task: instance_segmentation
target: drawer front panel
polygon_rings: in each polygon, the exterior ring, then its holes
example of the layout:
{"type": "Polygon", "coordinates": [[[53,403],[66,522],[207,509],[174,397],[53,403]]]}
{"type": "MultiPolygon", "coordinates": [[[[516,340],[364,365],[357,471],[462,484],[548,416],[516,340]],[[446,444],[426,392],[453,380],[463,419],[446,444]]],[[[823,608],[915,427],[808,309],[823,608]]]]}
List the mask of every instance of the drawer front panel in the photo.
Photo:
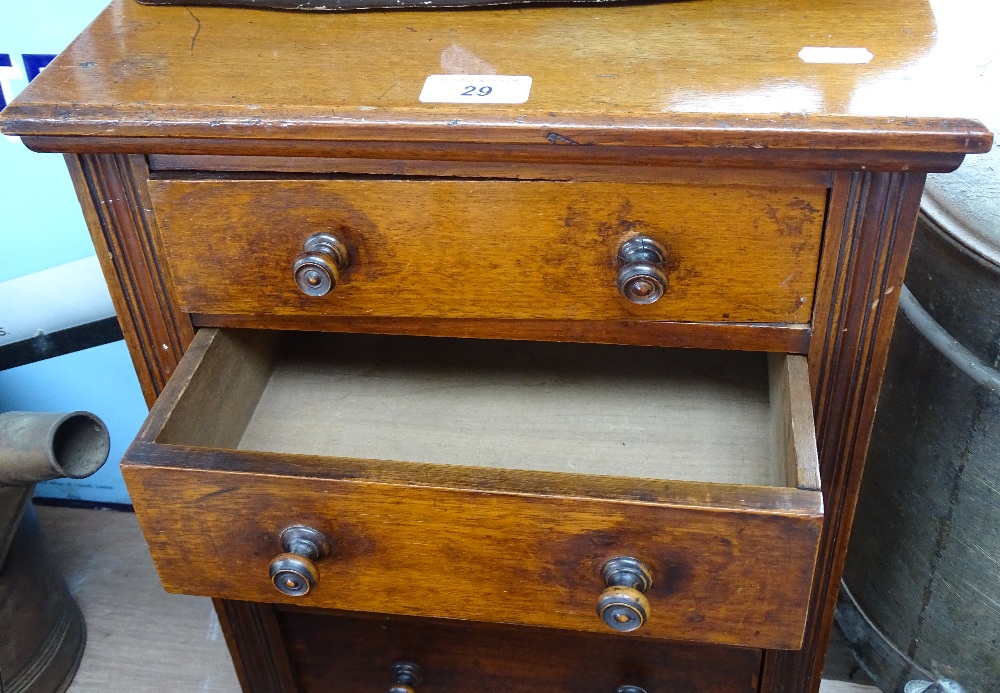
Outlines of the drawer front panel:
{"type": "Polygon", "coordinates": [[[766,648],[797,648],[802,639],[823,514],[805,358],[776,355],[709,353],[591,345],[559,345],[204,329],[198,333],[124,460],[123,472],[163,584],[171,591],[258,602],[546,627],[603,633],[627,630],[640,637],[766,648]],[[735,430],[739,433],[720,449],[712,446],[735,430]]]}
{"type": "Polygon", "coordinates": [[[300,693],[373,693],[389,689],[393,664],[408,661],[420,667],[424,676],[417,693],[509,693],[513,691],[543,691],[583,693],[614,693],[621,685],[639,686],[648,693],[751,693],[757,690],[762,655],[759,650],[662,643],[534,628],[515,628],[467,623],[338,615],[282,610],[278,616],[300,693]]]}
{"type": "Polygon", "coordinates": [[[184,310],[197,313],[227,315],[414,317],[804,323],[810,320],[826,197],[825,187],[786,188],[655,184],[385,179],[377,180],[150,180],[150,191],[170,269],[184,310]],[[637,306],[618,295],[619,246],[640,234],[661,243],[666,257],[660,268],[666,280],[666,293],[655,303],[637,306]],[[308,238],[317,233],[331,233],[346,245],[349,259],[338,286],[324,296],[307,296],[296,286],[292,269],[308,238]]]}
{"type": "MultiPolygon", "coordinates": [[[[556,476],[547,492],[496,492],[438,487],[412,464],[414,484],[382,482],[363,477],[377,462],[342,464],[316,457],[283,464],[277,454],[233,452],[227,454],[180,448],[159,452],[153,444],[136,444],[123,471],[161,579],[169,591],[249,601],[278,602],[344,610],[441,617],[612,633],[595,612],[604,584],[600,569],[610,558],[631,555],[648,565],[654,580],[645,595],[652,609],[647,622],[634,635],[767,648],[797,648],[801,641],[822,518],[770,510],[713,508],[709,484],[702,501],[691,491],[691,507],[584,497],[567,489],[560,495],[556,476]],[[292,525],[306,525],[322,531],[332,544],[328,555],[315,563],[321,575],[315,588],[303,597],[285,597],[269,582],[269,562],[284,551],[278,535],[292,525]]],[[[492,471],[481,478],[480,486],[515,485],[517,473],[492,471]]],[[[642,496],[622,482],[621,494],[642,496]]],[[[656,484],[669,495],[675,483],[656,484]]],[[[635,488],[652,487],[649,482],[636,482],[635,488]]]]}

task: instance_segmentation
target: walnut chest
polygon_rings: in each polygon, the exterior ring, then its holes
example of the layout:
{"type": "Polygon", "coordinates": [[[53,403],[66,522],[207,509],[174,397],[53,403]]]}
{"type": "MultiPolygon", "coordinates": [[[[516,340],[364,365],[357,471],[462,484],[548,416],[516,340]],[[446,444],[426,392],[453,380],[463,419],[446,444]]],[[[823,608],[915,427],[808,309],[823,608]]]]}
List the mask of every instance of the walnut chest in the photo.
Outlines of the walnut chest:
{"type": "Polygon", "coordinates": [[[151,411],[122,468],[164,587],[214,598],[243,688],[258,693],[318,692],[571,691],[578,693],[799,693],[816,691],[870,428],[925,173],[953,170],[967,154],[989,150],[991,133],[935,96],[949,65],[927,1],[698,0],[682,3],[474,11],[309,14],[216,8],[155,7],[117,0],[0,116],[0,127],[37,151],[65,153],[151,411]]]}

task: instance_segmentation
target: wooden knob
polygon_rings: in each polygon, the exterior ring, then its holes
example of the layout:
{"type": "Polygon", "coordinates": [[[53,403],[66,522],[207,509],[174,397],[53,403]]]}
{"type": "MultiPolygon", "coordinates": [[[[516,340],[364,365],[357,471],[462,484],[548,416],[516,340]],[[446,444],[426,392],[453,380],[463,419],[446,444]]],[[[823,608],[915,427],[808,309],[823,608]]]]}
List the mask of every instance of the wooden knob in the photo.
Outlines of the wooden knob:
{"type": "Polygon", "coordinates": [[[279,538],[284,551],[270,562],[269,573],[272,583],[278,591],[288,596],[296,597],[305,596],[315,588],[318,583],[320,575],[314,562],[326,556],[329,552],[329,543],[324,535],[317,530],[304,526],[292,526],[283,531],[279,538]]]}
{"type": "Polygon", "coordinates": [[[269,572],[272,582],[277,589],[285,595],[294,597],[305,596],[314,589],[319,579],[319,572],[314,563],[309,559],[293,553],[282,553],[272,560],[269,567],[269,572]]]}
{"type": "Polygon", "coordinates": [[[644,594],[632,588],[615,586],[607,588],[599,597],[597,610],[606,625],[619,632],[630,632],[638,629],[648,620],[650,612],[650,605],[644,594]]]}
{"type": "Polygon", "coordinates": [[[667,277],[661,268],[666,258],[666,249],[656,241],[646,236],[638,236],[627,241],[620,246],[618,253],[620,268],[617,279],[617,286],[620,294],[632,303],[641,305],[654,303],[662,297],[667,289],[667,277]]]}
{"type": "Polygon", "coordinates": [[[651,611],[650,603],[643,593],[652,585],[652,574],[646,565],[634,558],[622,556],[610,560],[602,567],[602,576],[607,586],[598,599],[597,612],[608,627],[620,632],[631,632],[641,627],[649,618],[651,611]]]}
{"type": "Polygon", "coordinates": [[[340,280],[341,272],[349,265],[349,257],[346,245],[334,236],[326,233],[318,233],[307,239],[303,246],[303,251],[296,260],[293,266],[293,273],[297,286],[308,296],[322,296],[335,289],[340,280]]]}
{"type": "Polygon", "coordinates": [[[424,675],[420,666],[410,662],[396,662],[392,668],[392,672],[394,683],[386,693],[416,693],[416,687],[420,685],[424,679],[424,675]]]}

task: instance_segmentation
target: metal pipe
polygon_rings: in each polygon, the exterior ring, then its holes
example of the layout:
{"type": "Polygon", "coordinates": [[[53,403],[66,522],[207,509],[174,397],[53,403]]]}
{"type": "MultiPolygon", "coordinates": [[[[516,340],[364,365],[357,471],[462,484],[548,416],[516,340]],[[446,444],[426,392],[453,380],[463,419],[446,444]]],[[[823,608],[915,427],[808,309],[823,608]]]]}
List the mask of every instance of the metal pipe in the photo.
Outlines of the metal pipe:
{"type": "Polygon", "coordinates": [[[32,496],[35,483],[58,478],[84,478],[96,472],[106,461],[110,451],[110,437],[107,427],[99,418],[87,412],[78,411],[69,413],[8,412],[0,414],[0,572],[3,568],[9,548],[28,502],[32,496]]]}
{"type": "Polygon", "coordinates": [[[78,411],[69,413],[8,412],[0,415],[0,486],[22,486],[59,478],[84,478],[96,472],[106,461],[110,451],[110,436],[105,424],[97,417],[87,412],[78,411]]]}

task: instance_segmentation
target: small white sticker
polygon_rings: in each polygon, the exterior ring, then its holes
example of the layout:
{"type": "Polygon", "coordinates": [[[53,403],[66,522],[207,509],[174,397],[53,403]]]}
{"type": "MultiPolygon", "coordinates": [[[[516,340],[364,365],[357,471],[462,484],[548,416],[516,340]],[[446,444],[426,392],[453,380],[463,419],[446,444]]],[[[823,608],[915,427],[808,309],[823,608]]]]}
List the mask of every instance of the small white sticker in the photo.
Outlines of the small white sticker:
{"type": "Polygon", "coordinates": [[[489,75],[429,75],[425,82],[418,100],[427,103],[473,103],[496,104],[517,104],[527,102],[533,79],[529,76],[489,75]]]}
{"type": "Polygon", "coordinates": [[[874,56],[867,48],[845,47],[803,47],[798,55],[805,63],[838,64],[868,64],[874,56]]]}

